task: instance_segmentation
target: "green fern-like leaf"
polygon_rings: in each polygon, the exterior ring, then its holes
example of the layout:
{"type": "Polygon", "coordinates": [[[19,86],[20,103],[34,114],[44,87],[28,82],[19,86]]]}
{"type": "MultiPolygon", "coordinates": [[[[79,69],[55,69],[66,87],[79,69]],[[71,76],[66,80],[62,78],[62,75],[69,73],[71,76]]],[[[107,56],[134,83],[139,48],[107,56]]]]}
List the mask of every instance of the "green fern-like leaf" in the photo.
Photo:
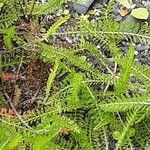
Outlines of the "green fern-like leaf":
{"type": "Polygon", "coordinates": [[[120,61],[122,62],[120,62],[122,69],[120,75],[120,77],[118,81],[115,86],[115,92],[117,96],[119,96],[127,89],[127,85],[128,81],[132,68],[133,64],[134,50],[133,46],[130,46],[127,56],[125,58],[121,58],[120,61]]]}
{"type": "Polygon", "coordinates": [[[34,9],[32,13],[33,15],[37,15],[46,14],[53,12],[53,11],[58,9],[63,3],[76,1],[78,0],[55,0],[51,1],[53,0],[49,0],[43,4],[36,4],[34,9]]]}
{"type": "Polygon", "coordinates": [[[16,27],[14,26],[11,27],[2,31],[3,35],[4,33],[3,39],[4,43],[6,46],[7,47],[10,49],[12,48],[12,39],[13,39],[15,35],[15,31],[16,27]]]}

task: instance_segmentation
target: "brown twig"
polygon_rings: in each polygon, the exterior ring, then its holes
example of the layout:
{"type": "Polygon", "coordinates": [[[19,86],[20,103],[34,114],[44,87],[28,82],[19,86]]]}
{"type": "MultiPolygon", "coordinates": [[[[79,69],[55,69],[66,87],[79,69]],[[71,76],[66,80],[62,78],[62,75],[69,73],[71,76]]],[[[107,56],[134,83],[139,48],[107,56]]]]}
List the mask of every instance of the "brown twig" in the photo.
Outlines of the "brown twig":
{"type": "Polygon", "coordinates": [[[18,113],[13,104],[11,101],[10,97],[6,94],[5,94],[10,104],[10,105],[15,113],[16,117],[17,115],[18,121],[19,119],[21,123],[28,129],[32,132],[35,132],[33,133],[38,132],[31,127],[24,121],[19,113],[18,113]]]}

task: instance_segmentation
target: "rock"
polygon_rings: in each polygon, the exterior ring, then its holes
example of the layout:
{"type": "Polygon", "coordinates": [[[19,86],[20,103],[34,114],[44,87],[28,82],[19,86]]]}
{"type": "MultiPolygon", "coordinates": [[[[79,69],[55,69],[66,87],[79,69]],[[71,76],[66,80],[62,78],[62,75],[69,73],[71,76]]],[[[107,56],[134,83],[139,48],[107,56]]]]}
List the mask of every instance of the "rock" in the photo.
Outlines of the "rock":
{"type": "Polygon", "coordinates": [[[100,16],[101,13],[99,9],[95,9],[95,14],[93,15],[97,16],[100,16]]]}
{"type": "Polygon", "coordinates": [[[65,9],[63,13],[64,15],[68,15],[69,14],[69,10],[67,9],[65,9]]]}
{"type": "Polygon", "coordinates": [[[146,10],[150,11],[150,1],[148,1],[144,3],[144,6],[148,9],[146,10]]]}
{"type": "Polygon", "coordinates": [[[102,5],[100,3],[96,3],[94,6],[94,9],[98,9],[102,8],[102,5]]]}
{"type": "Polygon", "coordinates": [[[101,5],[102,6],[107,4],[109,0],[95,0],[94,3],[94,5],[100,6],[101,5]]]}
{"type": "Polygon", "coordinates": [[[133,3],[137,5],[135,6],[138,8],[143,8],[145,6],[143,4],[138,1],[136,1],[133,3]]]}
{"type": "Polygon", "coordinates": [[[138,80],[134,77],[131,77],[130,80],[132,83],[136,83],[137,81],[138,80]]]}
{"type": "Polygon", "coordinates": [[[119,14],[120,6],[118,3],[115,3],[113,7],[113,12],[116,16],[117,15],[119,14]]]}
{"type": "Polygon", "coordinates": [[[95,46],[99,49],[102,47],[99,45],[95,46]]]}
{"type": "Polygon", "coordinates": [[[107,4],[109,0],[103,0],[103,5],[106,5],[107,4]]]}
{"type": "Polygon", "coordinates": [[[150,59],[149,58],[147,59],[142,58],[139,60],[141,63],[142,64],[146,64],[150,63],[150,59]]]}
{"type": "Polygon", "coordinates": [[[138,55],[138,51],[135,50],[134,53],[134,55],[138,55]]]}
{"type": "Polygon", "coordinates": [[[138,45],[134,48],[138,51],[144,51],[150,48],[150,46],[148,45],[144,46],[138,45]]]}
{"type": "Polygon", "coordinates": [[[113,17],[115,21],[121,21],[122,19],[123,18],[119,15],[114,15],[113,17]]]}
{"type": "Polygon", "coordinates": [[[72,7],[73,7],[74,10],[81,14],[85,14],[88,10],[91,5],[94,1],[95,0],[87,0],[84,2],[78,3],[74,3],[72,7]]]}
{"type": "Polygon", "coordinates": [[[120,48],[123,53],[127,53],[128,49],[128,47],[124,46],[125,47],[120,47],[120,48]]]}
{"type": "Polygon", "coordinates": [[[66,36],[66,41],[71,44],[73,43],[72,39],[71,39],[67,37],[66,36]]]}
{"type": "Polygon", "coordinates": [[[135,59],[140,60],[141,58],[141,54],[139,54],[135,56],[135,59]]]}
{"type": "Polygon", "coordinates": [[[147,20],[146,20],[149,25],[150,23],[150,14],[147,20]]]}
{"type": "Polygon", "coordinates": [[[138,23],[138,19],[134,18],[131,14],[127,16],[126,17],[123,22],[126,23],[134,24],[138,23]]]}

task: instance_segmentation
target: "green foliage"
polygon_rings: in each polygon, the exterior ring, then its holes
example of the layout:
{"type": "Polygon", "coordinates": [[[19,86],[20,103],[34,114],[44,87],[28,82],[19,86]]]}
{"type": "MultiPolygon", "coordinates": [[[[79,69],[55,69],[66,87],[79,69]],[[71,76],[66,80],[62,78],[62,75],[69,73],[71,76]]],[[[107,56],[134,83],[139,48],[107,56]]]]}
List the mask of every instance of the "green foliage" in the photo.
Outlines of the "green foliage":
{"type": "Polygon", "coordinates": [[[43,40],[47,40],[47,38],[49,38],[52,34],[56,32],[57,28],[67,21],[69,18],[69,16],[64,16],[66,17],[61,18],[58,20],[56,20],[58,21],[54,23],[52,27],[51,27],[43,38],[43,40]]]}
{"type": "Polygon", "coordinates": [[[21,142],[22,136],[15,132],[15,130],[13,130],[8,126],[3,126],[1,123],[0,134],[0,139],[1,143],[0,144],[0,148],[1,150],[5,150],[10,149],[10,150],[16,148],[19,143],[21,142]],[[9,130],[9,132],[6,131],[9,130]]]}
{"type": "Polygon", "coordinates": [[[46,3],[42,4],[36,4],[34,9],[32,13],[34,15],[39,15],[51,13],[58,9],[63,3],[72,2],[77,2],[80,0],[52,0],[54,1],[48,0],[46,3]]]}
{"type": "Polygon", "coordinates": [[[133,64],[134,50],[133,46],[130,46],[129,49],[127,56],[124,58],[119,58],[118,63],[121,65],[122,69],[120,72],[120,76],[118,81],[115,86],[115,93],[118,97],[119,96],[127,89],[128,81],[130,74],[130,73],[132,69],[133,64]]]}
{"type": "Polygon", "coordinates": [[[57,70],[59,66],[59,60],[55,60],[55,64],[54,69],[49,75],[49,76],[47,83],[46,90],[45,94],[46,92],[45,100],[45,102],[48,98],[50,94],[50,90],[53,82],[56,76],[57,70]]]}
{"type": "MultiPolygon", "coordinates": [[[[34,40],[27,40],[26,35],[31,31],[26,31],[20,35],[16,21],[30,22],[44,14],[48,14],[59,8],[62,4],[71,1],[58,0],[52,1],[48,0],[43,4],[34,2],[34,0],[25,2],[10,0],[5,3],[0,1],[0,10],[1,14],[4,9],[14,12],[15,17],[11,21],[10,13],[4,12],[2,17],[3,19],[0,25],[0,31],[3,41],[3,52],[0,56],[0,72],[2,81],[2,72],[5,67],[16,65],[19,69],[24,60],[24,56],[28,60],[40,59],[48,63],[52,66],[49,71],[49,75],[43,91],[43,97],[37,98],[36,104],[34,112],[30,112],[23,114],[17,114],[13,117],[0,117],[0,145],[1,149],[26,149],[41,150],[52,149],[56,150],[62,149],[69,150],[73,149],[80,150],[89,150],[110,149],[111,142],[114,142],[114,149],[136,148],[136,144],[143,149],[145,145],[150,145],[149,138],[145,131],[149,132],[149,126],[140,131],[140,124],[146,122],[149,117],[150,67],[147,65],[143,65],[134,62],[134,41],[138,39],[140,43],[149,44],[150,40],[150,31],[148,27],[142,27],[121,23],[114,22],[111,18],[111,10],[114,1],[110,1],[102,19],[93,24],[85,15],[77,19],[78,22],[75,28],[69,29],[67,31],[57,32],[57,29],[69,20],[69,16],[61,17],[50,27],[45,35],[30,35],[34,40]],[[61,46],[49,43],[53,37],[56,39],[62,36],[70,38],[77,37],[77,40],[69,46],[61,46]],[[126,39],[131,43],[126,54],[121,53],[119,42],[126,39]],[[134,77],[138,80],[134,84],[130,79],[134,77]],[[145,135],[145,141],[140,139],[140,135],[145,135]],[[7,59],[5,52],[9,54],[10,60],[7,59]],[[109,53],[108,58],[105,54],[105,51],[109,53]],[[25,20],[20,19],[25,16],[25,20]]],[[[5,106],[6,99],[8,99],[8,95],[0,91],[0,99],[1,109],[5,106]]]]}
{"type": "Polygon", "coordinates": [[[11,49],[12,47],[12,39],[13,39],[15,35],[15,31],[16,27],[14,26],[11,27],[7,29],[3,30],[2,29],[2,34],[4,34],[3,39],[3,41],[7,48],[11,49]]]}

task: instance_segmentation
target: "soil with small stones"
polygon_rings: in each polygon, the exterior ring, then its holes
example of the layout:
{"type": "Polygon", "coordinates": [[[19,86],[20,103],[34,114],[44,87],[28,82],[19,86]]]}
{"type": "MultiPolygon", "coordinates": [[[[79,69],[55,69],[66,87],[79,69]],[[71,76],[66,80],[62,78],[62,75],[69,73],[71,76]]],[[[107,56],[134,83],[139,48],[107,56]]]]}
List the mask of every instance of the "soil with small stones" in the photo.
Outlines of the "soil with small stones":
{"type": "Polygon", "coordinates": [[[25,111],[36,108],[37,104],[37,101],[44,97],[45,90],[46,84],[49,74],[51,71],[52,65],[48,63],[46,63],[38,59],[35,61],[31,61],[31,62],[27,64],[23,64],[21,67],[19,74],[17,76],[17,72],[13,72],[15,71],[8,69],[10,70],[5,69],[4,71],[4,75],[7,76],[12,76],[8,79],[10,80],[3,81],[3,89],[0,86],[1,92],[4,88],[5,93],[14,101],[17,101],[16,109],[18,109],[24,112],[25,111]],[[17,98],[16,95],[16,89],[15,91],[16,85],[18,89],[20,93],[20,94],[17,98]],[[18,77],[15,79],[12,77],[14,76],[18,77]],[[15,98],[17,100],[14,100],[14,96],[15,98]]]}

